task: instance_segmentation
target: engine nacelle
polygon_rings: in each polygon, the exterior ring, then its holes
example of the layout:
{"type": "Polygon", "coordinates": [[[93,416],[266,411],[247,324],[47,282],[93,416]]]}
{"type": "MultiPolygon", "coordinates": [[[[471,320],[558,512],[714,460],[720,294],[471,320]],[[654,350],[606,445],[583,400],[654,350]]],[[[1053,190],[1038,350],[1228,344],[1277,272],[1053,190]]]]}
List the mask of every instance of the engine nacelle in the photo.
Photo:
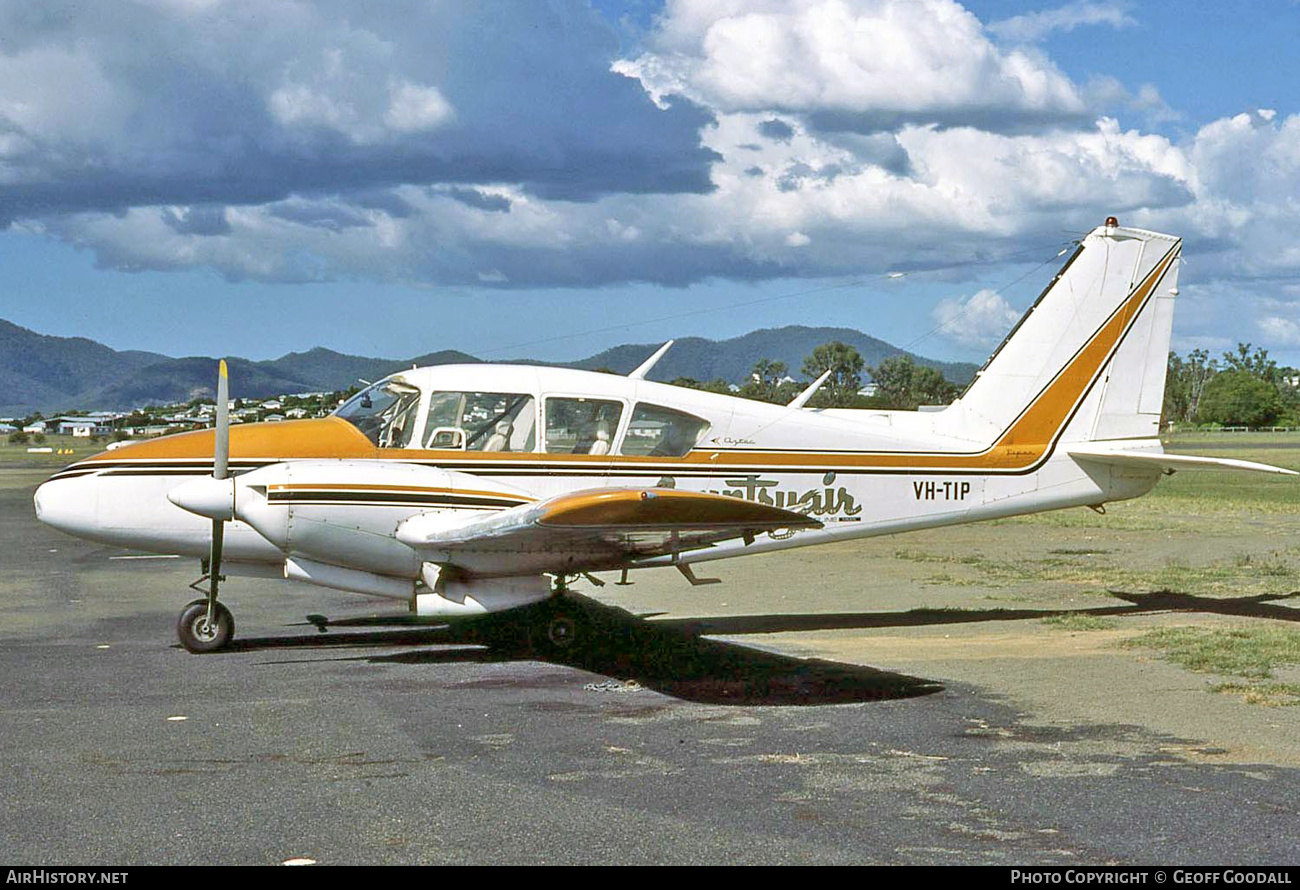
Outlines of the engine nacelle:
{"type": "Polygon", "coordinates": [[[414,599],[414,609],[417,615],[431,617],[468,617],[517,608],[546,600],[552,593],[550,577],[540,575],[482,579],[468,579],[448,577],[434,564],[424,563],[422,575],[429,592],[416,595],[414,599]]]}
{"type": "Polygon", "coordinates": [[[283,565],[283,578],[330,588],[374,596],[407,601],[413,596],[415,587],[414,581],[321,563],[301,557],[289,557],[283,565]]]}
{"type": "Polygon", "coordinates": [[[397,526],[413,515],[444,512],[454,517],[470,517],[487,510],[505,508],[529,500],[517,490],[465,474],[430,467],[387,461],[365,460],[301,460],[267,466],[236,477],[234,516],[252,527],[287,556],[304,557],[310,561],[388,577],[414,580],[420,576],[422,559],[414,549],[394,538],[397,526]]]}

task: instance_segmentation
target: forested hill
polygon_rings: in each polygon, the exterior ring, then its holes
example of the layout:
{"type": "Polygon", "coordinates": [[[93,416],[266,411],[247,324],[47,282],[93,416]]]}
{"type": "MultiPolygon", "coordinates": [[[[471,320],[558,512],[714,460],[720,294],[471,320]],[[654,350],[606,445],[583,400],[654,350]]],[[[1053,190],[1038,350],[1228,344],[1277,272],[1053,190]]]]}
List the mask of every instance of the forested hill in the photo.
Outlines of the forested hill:
{"type": "MultiPolygon", "coordinates": [[[[975,364],[941,362],[913,354],[856,330],[844,328],[788,326],[783,328],[758,330],[736,338],[718,341],[695,337],[677,339],[672,347],[650,374],[651,379],[667,381],[683,376],[703,381],[721,378],[733,383],[744,383],[757,362],[764,359],[785,362],[791,376],[798,378],[803,362],[817,346],[837,340],[857,349],[867,366],[873,366],[892,356],[909,355],[919,364],[937,368],[950,380],[963,386],[972,378],[977,368],[975,364]]],[[[622,373],[632,370],[661,343],[617,346],[572,365],[576,367],[593,369],[603,367],[622,373]]]]}
{"type": "MultiPolygon", "coordinates": [[[[115,350],[89,339],[45,336],[0,319],[0,416],[22,416],[32,411],[123,410],[150,404],[169,404],[212,395],[216,359],[205,357],[174,358],[154,353],[115,350]]],[[[649,376],[663,382],[680,377],[743,383],[758,360],[783,361],[796,379],[803,361],[816,346],[837,339],[859,350],[868,366],[904,351],[853,329],[792,326],[758,331],[721,342],[696,337],[680,338],[649,376]]],[[[476,357],[450,349],[403,359],[363,357],[317,348],[262,361],[235,358],[230,361],[233,396],[243,398],[260,398],[289,393],[344,389],[360,379],[371,380],[413,365],[478,362],[476,357]]],[[[618,346],[582,360],[559,364],[588,369],[605,368],[624,373],[638,366],[660,343],[618,346]]],[[[963,384],[973,375],[975,365],[945,363],[914,356],[916,362],[938,368],[950,379],[963,384]]]]}

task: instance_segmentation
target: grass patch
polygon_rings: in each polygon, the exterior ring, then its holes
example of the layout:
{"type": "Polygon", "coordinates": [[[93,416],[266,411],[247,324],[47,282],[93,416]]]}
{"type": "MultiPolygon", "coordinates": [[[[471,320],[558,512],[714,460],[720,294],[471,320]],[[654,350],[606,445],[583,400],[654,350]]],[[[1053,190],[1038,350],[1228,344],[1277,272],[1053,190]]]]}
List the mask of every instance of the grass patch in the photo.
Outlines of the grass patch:
{"type": "Polygon", "coordinates": [[[1071,631],[1092,631],[1113,629],[1118,625],[1114,619],[1079,613],[1063,613],[1042,619],[1042,624],[1064,630],[1071,631]]]}
{"type": "Polygon", "coordinates": [[[1160,566],[1140,567],[1113,556],[1113,552],[1092,548],[1061,548],[1048,551],[1045,555],[1019,559],[994,558],[978,553],[957,554],[914,549],[895,550],[895,559],[936,567],[928,576],[917,580],[924,585],[977,586],[991,589],[1032,587],[1041,591],[1045,585],[1065,585],[1073,594],[1103,594],[1112,589],[1139,591],[1167,590],[1198,596],[1281,595],[1300,588],[1300,561],[1295,558],[1300,549],[1292,547],[1261,553],[1240,552],[1215,561],[1191,564],[1172,558],[1160,566]]]}
{"type": "Polygon", "coordinates": [[[1248,683],[1235,682],[1218,684],[1211,687],[1211,691],[1223,694],[1239,695],[1245,703],[1272,707],[1300,705],[1300,684],[1271,682],[1272,683],[1248,683]]]}
{"type": "Polygon", "coordinates": [[[1129,589],[1164,589],[1197,595],[1232,596],[1259,594],[1281,594],[1291,592],[1300,580],[1300,571],[1278,551],[1265,555],[1239,554],[1235,558],[1191,566],[1178,560],[1168,560],[1163,568],[1151,572],[1123,571],[1116,573],[1115,579],[1129,589]]]}
{"type": "Polygon", "coordinates": [[[1268,577],[1288,577],[1296,574],[1295,570],[1282,556],[1280,550],[1266,555],[1261,555],[1246,553],[1240,554],[1236,560],[1236,566],[1249,570],[1258,575],[1268,577]]]}
{"type": "Polygon", "coordinates": [[[104,440],[93,443],[87,438],[49,434],[41,445],[31,442],[19,445],[9,443],[6,437],[0,437],[0,465],[17,468],[59,468],[104,451],[109,443],[104,440]],[[28,452],[28,448],[48,447],[52,449],[50,453],[28,452]]]}
{"type": "Polygon", "coordinates": [[[1159,628],[1124,642],[1125,647],[1156,650],[1164,658],[1190,670],[1256,679],[1271,679],[1276,667],[1300,664],[1300,631],[1287,628],[1262,627],[1250,628],[1216,629],[1194,627],[1159,628]]]}

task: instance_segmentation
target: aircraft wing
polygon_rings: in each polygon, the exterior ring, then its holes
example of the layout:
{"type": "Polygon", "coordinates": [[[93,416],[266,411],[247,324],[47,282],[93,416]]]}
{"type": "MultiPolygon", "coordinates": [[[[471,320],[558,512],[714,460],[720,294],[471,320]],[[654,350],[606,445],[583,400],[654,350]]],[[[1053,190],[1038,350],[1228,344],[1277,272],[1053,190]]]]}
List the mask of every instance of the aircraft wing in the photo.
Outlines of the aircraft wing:
{"type": "Polygon", "coordinates": [[[618,568],[641,559],[698,550],[730,539],[747,538],[779,529],[819,529],[823,523],[800,513],[726,496],[658,488],[643,489],[603,488],[564,494],[547,500],[465,518],[432,513],[412,517],[397,527],[397,539],[413,547],[429,562],[455,566],[471,574],[516,574],[526,572],[571,572],[618,568]]]}
{"type": "Polygon", "coordinates": [[[1070,447],[1066,450],[1074,459],[1099,463],[1140,468],[1166,470],[1198,469],[1251,471],[1287,475],[1300,475],[1296,471],[1265,464],[1235,459],[1173,454],[1150,451],[1126,451],[1117,449],[1070,447]]]}

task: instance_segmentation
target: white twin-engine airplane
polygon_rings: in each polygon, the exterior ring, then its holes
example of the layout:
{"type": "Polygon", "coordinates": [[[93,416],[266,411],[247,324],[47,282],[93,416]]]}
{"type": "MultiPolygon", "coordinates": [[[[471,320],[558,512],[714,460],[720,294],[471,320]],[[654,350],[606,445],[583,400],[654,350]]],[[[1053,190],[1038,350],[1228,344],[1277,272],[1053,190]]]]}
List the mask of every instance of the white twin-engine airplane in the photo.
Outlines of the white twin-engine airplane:
{"type": "Polygon", "coordinates": [[[562,605],[566,581],[580,574],[674,565],[694,584],[694,562],[1131,498],[1150,491],[1164,472],[1201,466],[1292,473],[1260,463],[1164,454],[1158,436],[1181,241],[1174,237],[1120,226],[1112,217],[1089,234],[958,401],[940,410],[918,412],[806,408],[821,379],[785,407],[646,381],[645,376],[670,343],[627,376],[513,364],[438,366],[396,373],[357,394],[328,418],[230,427],[224,361],[218,385],[216,428],[130,444],[76,463],[44,482],[34,497],[40,520],[73,535],[110,545],[203,559],[203,576],[192,586],[207,594],[184,608],[177,626],[181,643],[193,653],[221,649],[233,636],[233,618],[217,596],[225,575],[274,577],[401,601],[418,617],[438,623],[550,601],[539,624],[544,642],[563,647],[577,627],[562,605]]]}

